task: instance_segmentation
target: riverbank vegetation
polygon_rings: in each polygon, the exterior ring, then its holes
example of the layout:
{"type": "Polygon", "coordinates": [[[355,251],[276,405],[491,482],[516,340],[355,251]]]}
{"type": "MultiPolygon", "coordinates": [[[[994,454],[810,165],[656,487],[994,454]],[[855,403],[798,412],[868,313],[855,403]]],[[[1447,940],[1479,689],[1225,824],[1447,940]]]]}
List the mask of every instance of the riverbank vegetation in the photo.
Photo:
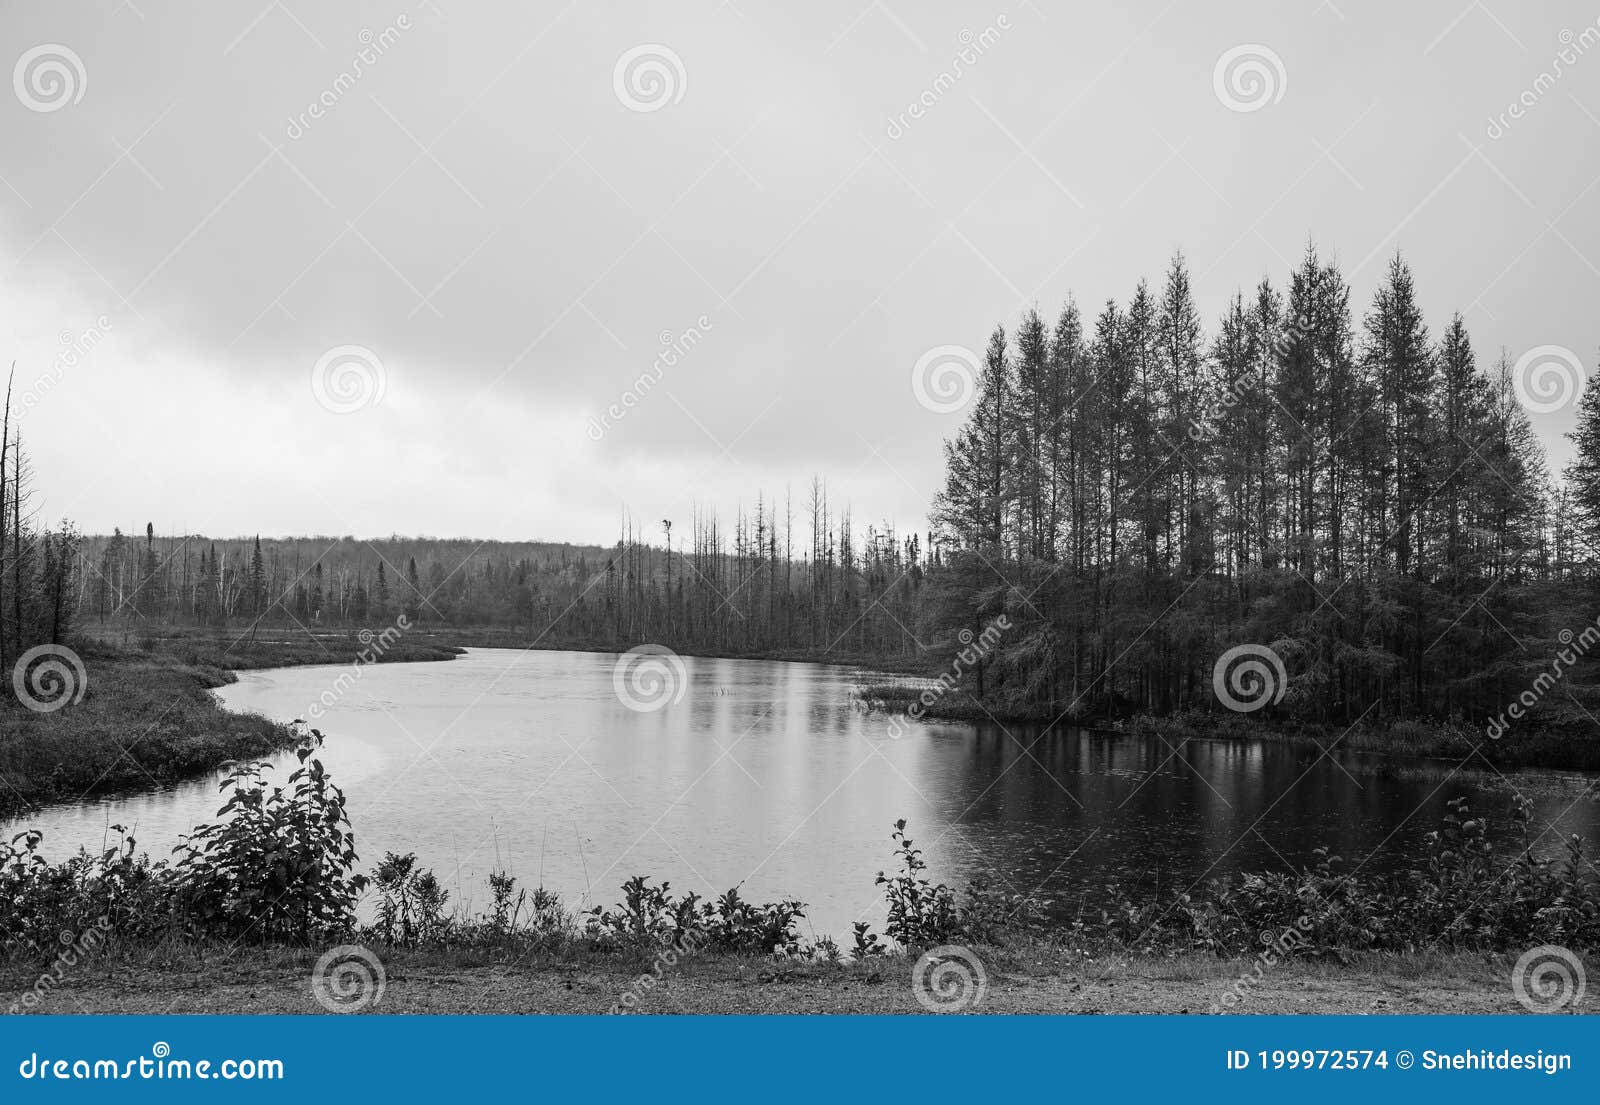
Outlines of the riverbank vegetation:
{"type": "Polygon", "coordinates": [[[114,792],[159,787],[213,770],[228,760],[257,757],[294,744],[295,737],[286,728],[259,716],[233,713],[222,708],[209,690],[233,679],[229,671],[206,664],[188,664],[170,655],[133,654],[80,644],[85,672],[92,672],[76,705],[41,713],[10,702],[0,708],[0,817],[14,816],[45,802],[77,800],[114,792]]]}
{"type": "MultiPolygon", "coordinates": [[[[1251,874],[1155,898],[1109,890],[1105,905],[1067,917],[1031,896],[974,886],[959,890],[933,880],[903,820],[893,830],[894,865],[877,876],[887,907],[881,933],[859,922],[846,945],[830,934],[802,938],[803,902],[747,902],[736,887],[710,901],[639,875],[627,881],[617,904],[576,911],[543,888],[520,888],[507,873],[492,875],[486,907],[473,912],[452,904],[437,878],[411,855],[390,855],[363,874],[342,793],[318,760],[319,735],[307,732],[292,772],[280,782],[262,762],[237,765],[223,782],[219,819],[190,833],[169,860],[151,861],[126,835],[97,855],[86,853],[52,865],[39,855],[40,834],[26,831],[0,847],[0,959],[29,962],[58,956],[63,935],[95,932],[94,955],[144,955],[149,949],[230,945],[313,947],[356,941],[374,948],[452,951],[506,964],[648,956],[669,948],[674,957],[730,955],[766,957],[775,973],[801,962],[866,961],[954,944],[1002,947],[1020,941],[1089,953],[1249,955],[1268,943],[1288,958],[1340,957],[1355,952],[1505,951],[1555,943],[1577,953],[1600,947],[1600,883],[1575,838],[1562,862],[1535,857],[1531,837],[1509,853],[1495,850],[1483,818],[1457,800],[1408,872],[1374,876],[1324,853],[1310,871],[1251,874]],[[365,896],[373,903],[363,923],[356,907],[365,896]]],[[[1526,808],[1518,806],[1511,815],[1526,827],[1526,808]]]]}
{"type": "Polygon", "coordinates": [[[72,662],[60,657],[53,672],[31,669],[40,682],[31,692],[36,709],[14,699],[0,703],[0,818],[13,817],[41,804],[164,786],[211,772],[228,762],[253,759],[294,746],[299,738],[291,727],[251,714],[225,710],[210,691],[234,681],[239,670],[309,664],[352,664],[365,654],[374,662],[450,660],[458,650],[433,643],[404,641],[378,656],[353,632],[313,637],[294,631],[263,633],[254,640],[231,640],[207,633],[103,639],[83,632],[73,638],[72,662]]]}

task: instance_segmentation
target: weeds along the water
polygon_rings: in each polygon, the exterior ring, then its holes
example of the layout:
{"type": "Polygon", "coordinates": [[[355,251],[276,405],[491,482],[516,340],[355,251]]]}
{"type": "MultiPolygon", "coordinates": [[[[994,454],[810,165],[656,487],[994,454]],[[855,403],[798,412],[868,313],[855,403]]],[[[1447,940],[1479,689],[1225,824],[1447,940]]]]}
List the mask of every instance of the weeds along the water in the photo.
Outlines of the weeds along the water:
{"type": "Polygon", "coordinates": [[[217,821],[197,827],[166,860],[152,861],[123,830],[113,847],[50,864],[40,855],[41,833],[26,830],[0,846],[0,960],[48,960],[67,935],[98,931],[97,956],[216,943],[303,948],[344,940],[509,962],[591,957],[645,958],[666,946],[683,953],[833,961],[915,953],[943,945],[1049,944],[1089,952],[1114,949],[1154,955],[1201,951],[1227,956],[1254,953],[1268,938],[1290,946],[1290,955],[1341,958],[1353,952],[1506,951],[1549,942],[1577,951],[1600,948],[1600,881],[1575,836],[1559,861],[1535,856],[1527,804],[1513,803],[1511,817],[1523,830],[1520,846],[1496,849],[1483,818],[1456,799],[1409,871],[1375,876],[1322,851],[1306,872],[1256,872],[1163,898],[1107,887],[1102,907],[1065,918],[1045,900],[974,884],[959,890],[928,878],[926,859],[898,820],[890,838],[897,866],[877,875],[887,917],[881,934],[858,920],[846,950],[830,935],[807,941],[797,931],[806,907],[799,901],[748,902],[737,885],[713,900],[637,875],[624,882],[618,903],[575,912],[545,887],[524,888],[507,872],[490,875],[486,909],[463,910],[414,854],[387,854],[369,874],[361,874],[344,796],[318,759],[321,734],[307,730],[288,778],[275,785],[267,762],[238,763],[223,780],[217,821]],[[364,923],[357,910],[364,898],[372,903],[364,923]]]}

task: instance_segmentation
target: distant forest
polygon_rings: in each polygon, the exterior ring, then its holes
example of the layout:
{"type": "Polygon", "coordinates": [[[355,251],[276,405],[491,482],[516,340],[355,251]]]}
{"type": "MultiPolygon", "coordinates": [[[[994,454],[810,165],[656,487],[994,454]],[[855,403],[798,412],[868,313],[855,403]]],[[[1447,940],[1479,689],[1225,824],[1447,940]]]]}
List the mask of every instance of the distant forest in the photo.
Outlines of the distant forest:
{"type": "Polygon", "coordinates": [[[352,538],[231,539],[145,534],[82,538],[75,604],[81,618],[114,626],[192,625],[245,630],[257,625],[315,630],[381,626],[402,614],[421,628],[504,627],[542,644],[618,645],[665,642],[683,651],[883,653],[914,654],[917,642],[873,606],[912,620],[921,571],[918,537],[902,542],[887,533],[852,534],[849,513],[833,516],[818,482],[800,549],[792,513],[782,523],[764,504],[738,516],[729,534],[711,514],[692,519],[686,538],[653,526],[654,544],[630,527],[613,547],[401,537],[360,540],[352,538]]]}
{"type": "MultiPolygon", "coordinates": [[[[944,475],[925,535],[855,525],[817,479],[800,496],[762,497],[727,523],[709,512],[671,523],[626,524],[613,547],[412,538],[222,538],[142,532],[82,537],[69,525],[41,530],[27,516],[30,476],[12,425],[0,471],[0,660],[90,624],[153,633],[166,626],[214,627],[242,635],[262,626],[328,630],[378,626],[402,614],[428,628],[504,627],[537,644],[625,648],[648,640],[687,652],[921,659],[936,673],[975,636],[996,643],[961,679],[972,699],[998,716],[1047,719],[1215,708],[1213,664],[1241,642],[1271,647],[1289,671],[1285,697],[1263,715],[1330,723],[1421,718],[1483,724],[1529,688],[1563,647],[1589,649],[1600,597],[1600,384],[1582,394],[1573,465],[1556,478],[1520,404],[1507,355],[1482,365],[1459,314],[1431,334],[1405,262],[1395,257],[1359,320],[1340,270],[1310,249],[1282,289],[1267,281],[1234,297],[1209,334],[1195,307],[1183,258],[1174,258],[1159,289],[1141,281],[1122,305],[1110,300],[1090,318],[1069,301],[1053,323],[1029,310],[1011,335],[997,326],[976,366],[965,423],[945,444],[944,475]]],[[[1593,730],[1599,665],[1586,656],[1539,694],[1537,724],[1593,730]]]]}

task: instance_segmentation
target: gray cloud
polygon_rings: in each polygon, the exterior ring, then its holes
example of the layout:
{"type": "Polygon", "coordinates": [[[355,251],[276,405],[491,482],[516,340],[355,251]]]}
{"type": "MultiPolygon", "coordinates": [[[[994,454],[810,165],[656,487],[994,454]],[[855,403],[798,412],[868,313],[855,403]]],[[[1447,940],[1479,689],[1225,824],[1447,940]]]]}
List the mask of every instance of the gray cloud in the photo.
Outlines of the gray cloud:
{"type": "MultiPolygon", "coordinates": [[[[146,1],[87,11],[32,4],[6,13],[7,68],[35,45],[63,44],[82,61],[82,100],[40,113],[11,95],[0,101],[0,329],[25,381],[47,371],[61,338],[107,317],[109,335],[28,414],[26,427],[52,512],[68,511],[93,530],[143,522],[217,531],[417,531],[607,539],[624,507],[645,518],[685,515],[692,499],[724,509],[824,473],[859,518],[919,523],[939,473],[939,442],[960,417],[926,412],[911,395],[910,366],[933,345],[974,346],[1033,302],[1052,315],[1070,293],[1087,306],[1125,295],[1182,248],[1209,317],[1237,286],[1284,274],[1308,237],[1337,254],[1362,301],[1394,248],[1408,253],[1435,329],[1460,308],[1485,361],[1501,346],[1568,345],[1593,366],[1600,259],[1593,188],[1600,177],[1600,50],[1580,55],[1553,86],[1536,84],[1563,42],[1600,14],[1579,4],[1228,6],[805,5],[488,5],[181,5],[146,1]],[[366,346],[382,361],[387,388],[379,406],[339,416],[316,404],[309,382],[318,357],[337,345],[366,346]],[[1226,50],[1266,44],[1284,64],[1283,98],[1252,112],[1229,111],[1213,92],[1213,65],[1226,50]],[[644,44],[665,44],[683,64],[682,98],[641,113],[614,92],[616,60],[644,44]],[[704,317],[710,329],[598,442],[585,427],[648,372],[664,342],[704,317]],[[1006,24],[952,80],[953,58],[1002,16],[1006,24]],[[1537,87],[1524,116],[1490,138],[1489,122],[1537,87]]],[[[1561,458],[1570,410],[1534,419],[1561,458]]]]}

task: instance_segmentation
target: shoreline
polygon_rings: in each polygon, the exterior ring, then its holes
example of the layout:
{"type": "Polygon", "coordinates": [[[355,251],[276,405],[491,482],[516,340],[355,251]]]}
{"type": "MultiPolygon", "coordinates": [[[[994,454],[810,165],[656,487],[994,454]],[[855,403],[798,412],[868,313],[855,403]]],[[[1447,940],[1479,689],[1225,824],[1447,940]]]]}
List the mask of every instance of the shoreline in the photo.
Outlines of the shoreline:
{"type": "MultiPolygon", "coordinates": [[[[14,702],[0,705],[0,820],[20,819],[48,806],[122,794],[149,793],[212,773],[225,763],[270,755],[293,747],[299,739],[289,726],[256,714],[225,709],[213,691],[238,681],[237,672],[353,662],[359,642],[352,633],[343,639],[346,655],[330,654],[326,641],[315,642],[321,653],[283,652],[297,643],[291,639],[236,642],[224,649],[222,641],[185,639],[177,647],[136,649],[94,638],[72,642],[86,673],[82,700],[52,712],[33,712],[14,702]]],[[[378,658],[377,662],[427,662],[453,659],[457,653],[437,646],[402,646],[378,658]]]]}
{"type": "MultiPolygon", "coordinates": [[[[1087,717],[1080,720],[1056,719],[1054,723],[1106,736],[1156,737],[1174,746],[1193,740],[1229,743],[1257,740],[1360,753],[1394,763],[1426,761],[1459,765],[1465,770],[1496,772],[1530,769],[1600,775],[1600,737],[1542,729],[1507,735],[1497,742],[1462,724],[1404,719],[1381,726],[1345,727],[1285,720],[1277,724],[1245,714],[1223,714],[1190,710],[1164,715],[1136,714],[1123,718],[1087,717]]],[[[989,711],[960,689],[938,695],[930,705],[925,703],[919,720],[1045,727],[1053,719],[989,711]]],[[[882,682],[861,686],[860,697],[887,718],[903,717],[924,688],[906,683],[882,682]]]]}
{"type": "MultiPolygon", "coordinates": [[[[122,794],[149,793],[204,776],[231,761],[270,755],[293,747],[297,739],[287,725],[258,715],[226,709],[212,691],[238,681],[238,672],[314,667],[337,668],[356,664],[365,646],[355,630],[314,633],[268,629],[249,639],[213,630],[174,628],[164,633],[92,632],[71,642],[86,664],[87,684],[83,701],[51,713],[33,713],[16,704],[0,704],[0,820],[18,819],[45,807],[122,794]]],[[[619,654],[627,648],[557,642],[528,645],[491,630],[452,631],[421,628],[377,654],[370,663],[446,662],[473,648],[619,654]]],[[[704,658],[816,664],[894,674],[871,657],[827,657],[786,651],[772,654],[708,656],[704,658]]]]}
{"type": "MultiPolygon", "coordinates": [[[[1399,955],[1355,954],[1348,961],[1294,958],[1262,971],[1256,960],[1203,953],[1108,955],[1025,944],[974,949],[985,970],[985,994],[966,1015],[1511,1014],[1531,1012],[1516,999],[1510,980],[1514,956],[1450,953],[1399,955]]],[[[189,949],[134,958],[111,956],[73,968],[28,1012],[52,1014],[321,1014],[329,1011],[313,997],[311,981],[320,948],[274,949],[247,948],[211,955],[189,949]]],[[[913,958],[898,955],[861,962],[788,962],[770,957],[714,954],[687,959],[656,979],[628,1015],[933,1015],[913,988],[913,958]]],[[[651,967],[645,959],[573,957],[498,963],[480,954],[377,949],[384,973],[383,995],[364,1014],[601,1015],[613,1012],[651,967]]],[[[25,993],[38,978],[38,967],[0,967],[0,993],[25,993]]],[[[1600,1015],[1600,999],[1591,996],[1561,1012],[1600,1015]]]]}
{"type": "MultiPolygon", "coordinates": [[[[119,794],[149,792],[206,775],[226,762],[272,754],[294,745],[289,727],[257,715],[226,710],[211,691],[237,681],[237,671],[354,664],[365,647],[355,631],[311,633],[270,629],[246,640],[213,630],[175,628],[165,635],[146,634],[134,648],[129,633],[104,633],[78,642],[89,672],[85,701],[54,713],[33,714],[16,705],[0,714],[5,723],[0,749],[0,819],[13,819],[45,806],[119,794]]],[[[1467,770],[1489,773],[1530,770],[1600,773],[1600,739],[1537,732],[1496,742],[1472,742],[1462,727],[1409,721],[1343,733],[1329,726],[1273,725],[1246,715],[1217,715],[1192,712],[1161,717],[1087,718],[1072,725],[1100,736],[1156,737],[1175,745],[1187,741],[1276,741],[1321,749],[1331,745],[1396,764],[1432,761],[1464,765],[1467,770]]],[[[705,658],[823,665],[887,679],[858,681],[857,698],[887,717],[900,716],[922,689],[907,681],[928,678],[919,658],[820,655],[800,649],[752,654],[684,654],[705,658]]],[[[515,634],[489,629],[444,630],[421,627],[368,662],[393,663],[450,661],[468,648],[619,655],[621,645],[556,641],[525,644],[515,634]]],[[[980,724],[995,718],[958,689],[938,699],[922,719],[980,724]]],[[[1002,723],[1039,725],[1039,719],[999,717],[1002,723]]]]}
{"type": "MultiPolygon", "coordinates": [[[[803,649],[744,652],[721,650],[675,650],[685,658],[735,660],[780,663],[799,663],[840,668],[864,669],[875,674],[909,676],[919,676],[928,666],[916,657],[880,657],[803,649]]],[[[604,655],[622,655],[634,646],[621,643],[596,643],[544,642],[524,643],[482,640],[481,634],[488,631],[467,630],[460,633],[427,632],[460,648],[488,648],[528,652],[568,652],[604,655]]]]}
{"type": "MultiPolygon", "coordinates": [[[[448,628],[417,625],[405,631],[389,653],[382,654],[377,663],[450,658],[436,653],[482,648],[530,652],[569,652],[619,656],[646,642],[671,648],[685,658],[720,659],[806,664],[859,669],[886,676],[922,677],[934,669],[927,660],[916,656],[885,656],[803,648],[744,651],[676,647],[668,640],[626,642],[610,641],[528,640],[525,634],[491,627],[448,628]]],[[[274,648],[348,646],[357,641],[356,628],[310,632],[275,628],[262,630],[255,641],[235,639],[226,633],[189,627],[171,627],[164,635],[146,637],[153,649],[179,650],[215,648],[227,643],[228,661],[222,665],[234,670],[336,664],[354,657],[309,656],[296,652],[286,656],[263,655],[263,650],[274,648]]],[[[126,634],[112,633],[98,639],[110,643],[120,636],[124,643],[112,646],[134,652],[126,634]]]]}

